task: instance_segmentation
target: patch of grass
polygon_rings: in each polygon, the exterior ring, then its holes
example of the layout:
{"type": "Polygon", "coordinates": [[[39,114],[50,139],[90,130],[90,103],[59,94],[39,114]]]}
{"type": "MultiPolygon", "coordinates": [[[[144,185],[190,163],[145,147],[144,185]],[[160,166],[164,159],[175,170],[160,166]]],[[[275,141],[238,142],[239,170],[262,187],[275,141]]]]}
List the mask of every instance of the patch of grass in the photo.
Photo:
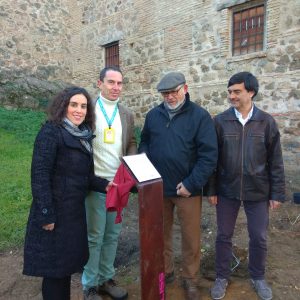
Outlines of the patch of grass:
{"type": "Polygon", "coordinates": [[[1,163],[0,176],[0,252],[9,248],[21,246],[24,240],[25,228],[31,202],[30,175],[30,171],[33,143],[41,124],[45,119],[45,113],[37,112],[26,110],[7,110],[0,107],[0,159],[1,163]]]}
{"type": "Polygon", "coordinates": [[[41,126],[44,122],[46,118],[45,113],[29,110],[8,110],[0,107],[0,129],[8,133],[11,133],[15,135],[16,139],[22,142],[34,144],[33,143],[36,135],[41,126]]]}

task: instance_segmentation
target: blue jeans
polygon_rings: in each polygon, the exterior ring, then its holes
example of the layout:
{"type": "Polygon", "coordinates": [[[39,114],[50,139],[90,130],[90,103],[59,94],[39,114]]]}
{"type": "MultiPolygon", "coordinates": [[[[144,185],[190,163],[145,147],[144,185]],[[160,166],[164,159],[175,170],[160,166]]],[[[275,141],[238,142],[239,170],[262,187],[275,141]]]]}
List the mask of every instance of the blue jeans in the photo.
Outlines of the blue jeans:
{"type": "Polygon", "coordinates": [[[85,201],[87,222],[89,247],[89,259],[87,264],[85,265],[82,277],[83,290],[103,284],[106,281],[114,277],[115,273],[114,265],[119,235],[122,227],[122,223],[116,224],[115,223],[116,212],[107,212],[105,205],[106,194],[95,192],[90,192],[85,201]]]}
{"type": "MultiPolygon", "coordinates": [[[[248,269],[252,279],[264,279],[266,258],[267,254],[267,230],[269,222],[269,201],[263,201],[257,202],[255,201],[244,201],[243,204],[247,220],[247,226],[249,237],[249,260],[248,269]]],[[[230,275],[230,264],[232,260],[232,238],[236,221],[241,203],[240,201],[228,199],[220,196],[218,198],[218,203],[216,207],[218,228],[216,242],[216,277],[228,279],[230,275]]]]}

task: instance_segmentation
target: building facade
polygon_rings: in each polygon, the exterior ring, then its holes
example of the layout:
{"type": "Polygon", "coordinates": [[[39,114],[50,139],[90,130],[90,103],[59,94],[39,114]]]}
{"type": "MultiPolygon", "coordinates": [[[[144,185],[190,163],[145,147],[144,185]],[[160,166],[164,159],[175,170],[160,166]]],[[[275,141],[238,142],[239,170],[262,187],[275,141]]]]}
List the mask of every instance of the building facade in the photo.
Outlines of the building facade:
{"type": "Polygon", "coordinates": [[[222,111],[228,106],[226,84],[231,75],[240,71],[250,71],[258,77],[260,84],[260,91],[255,100],[256,105],[272,114],[278,122],[282,136],[285,165],[287,172],[287,187],[289,193],[299,191],[300,181],[300,70],[300,2],[296,0],[193,0],[186,1],[174,0],[101,0],[17,0],[13,1],[2,0],[0,6],[0,22],[2,33],[0,40],[0,83],[4,82],[4,74],[15,74],[51,80],[59,79],[86,87],[93,95],[97,94],[96,83],[100,70],[107,62],[106,54],[112,44],[118,48],[117,58],[124,73],[124,86],[123,101],[135,112],[137,124],[142,125],[146,112],[162,101],[156,90],[156,84],[165,72],[173,70],[181,70],[186,76],[192,100],[206,108],[213,115],[222,111]]]}

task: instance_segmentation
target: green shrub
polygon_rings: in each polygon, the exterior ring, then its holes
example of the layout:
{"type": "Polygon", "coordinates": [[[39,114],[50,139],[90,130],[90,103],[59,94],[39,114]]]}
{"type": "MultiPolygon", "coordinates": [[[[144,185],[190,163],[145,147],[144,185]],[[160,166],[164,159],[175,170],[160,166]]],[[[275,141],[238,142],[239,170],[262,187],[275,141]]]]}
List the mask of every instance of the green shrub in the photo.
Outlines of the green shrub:
{"type": "Polygon", "coordinates": [[[136,126],[134,130],[135,136],[137,143],[137,145],[139,145],[141,136],[141,128],[137,126],[136,126]]]}

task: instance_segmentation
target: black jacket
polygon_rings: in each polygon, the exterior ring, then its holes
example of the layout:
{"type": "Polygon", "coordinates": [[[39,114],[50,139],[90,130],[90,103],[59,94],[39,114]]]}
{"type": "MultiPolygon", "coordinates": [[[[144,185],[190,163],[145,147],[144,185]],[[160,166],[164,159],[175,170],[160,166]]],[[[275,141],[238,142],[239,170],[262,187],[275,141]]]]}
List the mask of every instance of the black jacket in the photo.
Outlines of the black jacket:
{"type": "Polygon", "coordinates": [[[285,199],[285,185],[284,170],[280,140],[280,134],[275,121],[272,116],[254,106],[253,114],[250,120],[243,126],[236,117],[233,107],[216,116],[214,120],[218,138],[219,154],[217,172],[215,180],[210,180],[208,195],[214,195],[218,194],[227,198],[245,201],[260,201],[275,200],[283,202],[285,199]]]}
{"type": "Polygon", "coordinates": [[[139,148],[139,152],[145,152],[155,167],[161,175],[163,180],[164,196],[176,196],[176,187],[178,183],[182,182],[189,192],[193,195],[201,195],[203,187],[216,167],[217,157],[217,142],[216,135],[212,119],[208,112],[195,103],[191,102],[187,92],[185,103],[179,113],[170,120],[168,113],[165,108],[163,103],[153,109],[147,114],[141,136],[141,142],[139,148]]]}
{"type": "Polygon", "coordinates": [[[33,199],[27,226],[24,249],[24,268],[23,273],[27,275],[58,278],[70,275],[81,270],[88,260],[88,247],[85,208],[84,202],[87,191],[91,189],[104,192],[108,181],[94,176],[92,155],[81,145],[80,141],[75,138],[62,127],[47,122],[38,133],[34,147],[31,171],[31,182],[33,199]],[[52,232],[44,230],[41,226],[55,222],[55,228],[52,232]]]}

